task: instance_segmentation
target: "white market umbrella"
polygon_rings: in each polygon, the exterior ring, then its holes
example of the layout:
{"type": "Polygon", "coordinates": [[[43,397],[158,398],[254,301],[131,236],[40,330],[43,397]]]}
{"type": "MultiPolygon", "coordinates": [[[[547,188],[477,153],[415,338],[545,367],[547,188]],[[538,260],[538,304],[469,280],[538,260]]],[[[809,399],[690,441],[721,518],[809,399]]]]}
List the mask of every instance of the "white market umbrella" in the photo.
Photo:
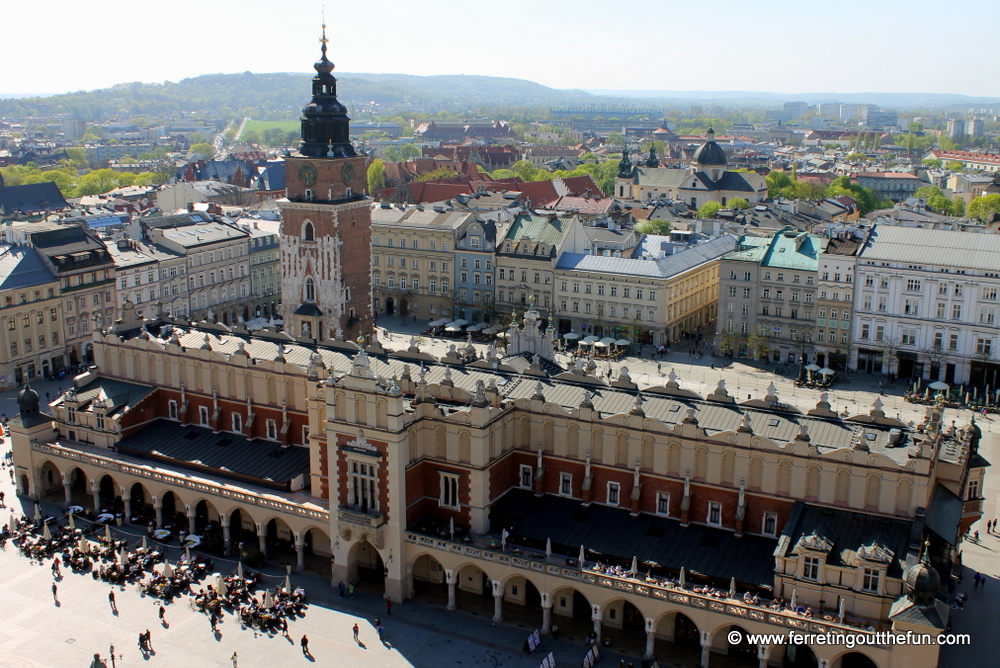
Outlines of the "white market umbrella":
{"type": "Polygon", "coordinates": [[[943,381],[936,381],[926,386],[930,389],[937,390],[947,390],[950,388],[949,384],[943,381]]]}
{"type": "Polygon", "coordinates": [[[793,612],[797,605],[797,590],[793,588],[790,603],[790,607],[793,612]]]}
{"type": "Polygon", "coordinates": [[[825,367],[819,370],[820,374],[825,376],[827,375],[831,375],[835,373],[834,371],[828,368],[825,367]]]}
{"type": "Polygon", "coordinates": [[[609,337],[603,337],[600,342],[607,345],[615,344],[616,342],[615,338],[609,337]]]}
{"type": "Polygon", "coordinates": [[[164,561],[164,567],[162,573],[163,576],[168,578],[173,576],[173,570],[169,562],[170,561],[164,561]]]}
{"type": "Polygon", "coordinates": [[[15,533],[17,531],[17,527],[16,520],[13,514],[9,518],[8,526],[11,533],[15,533]]]}
{"type": "Polygon", "coordinates": [[[638,567],[637,556],[633,556],[633,559],[631,568],[631,572],[633,576],[634,577],[638,572],[638,567]]]}
{"type": "Polygon", "coordinates": [[[292,591],[290,577],[289,575],[286,575],[284,581],[284,587],[287,593],[292,591]]]}
{"type": "Polygon", "coordinates": [[[810,372],[814,372],[819,371],[821,367],[820,366],[813,363],[812,363],[805,366],[805,369],[810,372]]]}
{"type": "Polygon", "coordinates": [[[484,328],[481,333],[485,335],[490,335],[494,334],[494,330],[491,328],[484,328]]]}
{"type": "Polygon", "coordinates": [[[89,554],[89,544],[86,539],[81,537],[78,544],[78,548],[82,554],[89,554]]]}
{"type": "Polygon", "coordinates": [[[736,598],[736,584],[735,579],[733,576],[731,579],[729,596],[732,600],[736,598]]]}
{"type": "Polygon", "coordinates": [[[144,535],[142,538],[142,547],[144,550],[148,549],[148,541],[146,536],[144,535]]]}
{"type": "Polygon", "coordinates": [[[448,325],[450,326],[445,327],[445,331],[450,333],[459,332],[461,331],[461,327],[453,325],[448,325]]]}
{"type": "Polygon", "coordinates": [[[220,575],[218,579],[217,590],[220,596],[223,597],[227,595],[228,591],[228,586],[224,578],[220,575]]]}
{"type": "Polygon", "coordinates": [[[585,549],[583,545],[580,546],[579,559],[578,557],[580,567],[583,568],[583,565],[585,561],[585,549]]]}
{"type": "Polygon", "coordinates": [[[598,341],[593,343],[594,347],[606,348],[607,346],[608,345],[604,342],[602,341],[598,341]]]}
{"type": "Polygon", "coordinates": [[[241,579],[245,578],[244,577],[244,573],[243,568],[241,560],[239,563],[238,561],[237,573],[237,577],[241,579]]]}
{"type": "Polygon", "coordinates": [[[190,546],[186,544],[184,549],[185,551],[185,561],[190,564],[191,560],[190,550],[190,546]]]}
{"type": "Polygon", "coordinates": [[[686,584],[686,574],[685,569],[683,566],[680,571],[679,582],[680,586],[683,588],[686,584]]]}
{"type": "Polygon", "coordinates": [[[546,557],[551,559],[552,553],[551,539],[547,538],[546,545],[546,557]]]}
{"type": "Polygon", "coordinates": [[[626,339],[619,339],[614,343],[619,346],[626,346],[630,345],[630,341],[626,339]]]}
{"type": "Polygon", "coordinates": [[[41,521],[42,517],[41,510],[40,512],[40,507],[36,502],[35,506],[35,510],[34,517],[35,521],[41,521]]]}
{"type": "Polygon", "coordinates": [[[75,529],[75,525],[74,516],[71,512],[68,516],[68,527],[71,529],[75,529]]]}
{"type": "Polygon", "coordinates": [[[562,338],[569,340],[576,340],[580,338],[580,334],[571,331],[571,332],[568,333],[563,335],[562,338]]]}
{"type": "Polygon", "coordinates": [[[105,540],[110,543],[113,540],[112,535],[110,528],[110,526],[106,525],[105,526],[105,540]]]}
{"type": "Polygon", "coordinates": [[[596,336],[591,335],[584,338],[583,341],[587,343],[594,343],[600,340],[600,338],[596,336]]]}
{"type": "Polygon", "coordinates": [[[270,591],[267,591],[264,597],[263,605],[266,609],[270,609],[274,607],[274,600],[272,595],[270,591]]]}
{"type": "Polygon", "coordinates": [[[47,522],[43,527],[43,538],[47,541],[51,540],[52,536],[51,531],[47,522]]]}
{"type": "Polygon", "coordinates": [[[467,320],[461,319],[457,319],[459,320],[452,321],[450,324],[454,326],[459,327],[464,326],[469,324],[467,320]]]}

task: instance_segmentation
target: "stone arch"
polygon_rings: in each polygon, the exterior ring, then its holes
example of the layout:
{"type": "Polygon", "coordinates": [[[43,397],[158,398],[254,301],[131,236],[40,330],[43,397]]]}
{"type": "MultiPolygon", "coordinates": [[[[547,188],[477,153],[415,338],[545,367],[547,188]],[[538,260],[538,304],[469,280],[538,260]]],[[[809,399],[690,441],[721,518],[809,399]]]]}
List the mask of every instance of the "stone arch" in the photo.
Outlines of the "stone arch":
{"type": "Polygon", "coordinates": [[[445,459],[447,458],[447,429],[443,426],[438,426],[435,431],[435,446],[433,454],[436,458],[445,459]]]}
{"type": "Polygon", "coordinates": [[[501,587],[503,593],[501,611],[504,605],[517,605],[532,611],[531,615],[534,619],[535,611],[541,608],[542,592],[531,578],[529,573],[517,572],[509,575],[502,580],[501,587]]]}
{"type": "Polygon", "coordinates": [[[348,553],[348,576],[351,581],[378,588],[380,591],[384,590],[385,576],[385,563],[379,549],[364,537],[352,543],[348,553]]]}
{"type": "Polygon", "coordinates": [[[904,514],[909,512],[912,494],[912,484],[909,479],[904,478],[897,482],[896,488],[895,509],[896,513],[904,514]]]}
{"type": "Polygon", "coordinates": [[[592,620],[592,605],[588,597],[577,588],[571,585],[565,585],[559,587],[549,594],[549,599],[552,604],[552,611],[554,615],[571,618],[582,623],[589,628],[592,620]]]}
{"type": "Polygon", "coordinates": [[[806,497],[812,499],[818,499],[820,495],[821,471],[819,467],[814,465],[809,467],[807,470],[806,479],[806,497]]]}
{"type": "Polygon", "coordinates": [[[829,664],[830,668],[879,668],[878,664],[872,659],[861,651],[856,649],[849,650],[835,657],[829,664]]]}
{"type": "Polygon", "coordinates": [[[368,425],[367,412],[367,401],[365,397],[359,394],[355,398],[355,423],[361,425],[368,425]]]}
{"type": "Polygon", "coordinates": [[[152,496],[149,491],[142,482],[136,481],[129,486],[127,491],[130,514],[129,521],[137,520],[137,523],[146,525],[155,519],[155,511],[152,505],[152,496]]]}
{"type": "Polygon", "coordinates": [[[680,444],[676,442],[671,442],[668,446],[668,472],[680,475],[680,444]]]}
{"type": "Polygon", "coordinates": [[[655,447],[653,439],[647,436],[642,439],[640,446],[640,467],[645,470],[652,470],[654,465],[655,447]]]}
{"type": "Polygon", "coordinates": [[[97,481],[98,486],[99,506],[102,508],[108,508],[116,512],[120,511],[122,502],[120,488],[114,477],[109,473],[104,473],[97,481]]]}
{"type": "Polygon", "coordinates": [[[662,613],[656,620],[654,624],[656,638],[661,638],[676,645],[684,645],[694,648],[700,648],[701,642],[701,630],[695,621],[683,610],[676,609],[662,613]]]}
{"type": "Polygon", "coordinates": [[[266,552],[268,555],[277,554],[294,554],[295,550],[295,533],[285,518],[279,515],[273,515],[266,518],[262,524],[265,532],[265,538],[266,552]]]}
{"type": "Polygon", "coordinates": [[[731,485],[734,483],[735,467],[736,458],[734,453],[728,451],[723,454],[721,464],[720,479],[721,483],[731,485]]]}
{"type": "Polygon", "coordinates": [[[385,399],[379,398],[376,402],[376,427],[382,429],[388,428],[388,404],[385,399]]]}
{"type": "Polygon", "coordinates": [[[471,463],[471,437],[469,431],[464,430],[459,433],[459,461],[462,463],[471,463]]]}
{"type": "Polygon", "coordinates": [[[758,646],[747,641],[748,633],[746,629],[736,624],[726,622],[714,630],[710,636],[712,645],[715,650],[728,656],[732,662],[731,666],[745,666],[749,668],[757,668],[760,664],[758,657],[758,646]],[[733,630],[741,633],[742,642],[735,644],[730,642],[729,635],[733,630]]]}
{"type": "Polygon", "coordinates": [[[604,435],[602,429],[593,429],[591,436],[591,450],[592,456],[598,460],[603,462],[603,449],[604,435]]]}
{"type": "Polygon", "coordinates": [[[698,479],[705,479],[707,476],[707,468],[708,450],[704,447],[700,447],[695,451],[693,478],[698,479]]]}
{"type": "Polygon", "coordinates": [[[70,487],[70,491],[68,499],[71,503],[68,505],[77,505],[94,510],[93,505],[93,497],[91,493],[88,479],[86,473],[78,466],[73,466],[66,474],[70,487]]]}
{"type": "Polygon", "coordinates": [[[322,528],[315,526],[309,526],[301,535],[306,555],[321,557],[328,560],[332,553],[332,546],[329,534],[322,528]]]}
{"type": "Polygon", "coordinates": [[[415,558],[410,569],[412,575],[414,595],[431,598],[439,598],[447,595],[446,588],[441,586],[447,584],[446,569],[442,563],[433,555],[428,552],[424,552],[415,558]]]}
{"type": "Polygon", "coordinates": [[[202,534],[206,529],[209,524],[214,524],[218,528],[221,515],[212,500],[207,497],[201,497],[192,503],[192,508],[195,518],[195,533],[202,534]]]}
{"type": "Polygon", "coordinates": [[[786,495],[790,493],[792,468],[791,463],[786,460],[780,460],[778,468],[777,493],[786,495]]]}
{"type": "Polygon", "coordinates": [[[237,507],[228,512],[228,516],[229,520],[231,541],[234,546],[240,543],[245,543],[244,551],[256,551],[258,542],[257,538],[256,521],[252,514],[243,507],[237,507]]]}
{"type": "Polygon", "coordinates": [[[839,469],[836,478],[835,502],[840,504],[849,505],[850,494],[851,472],[845,469],[839,469]]]}
{"type": "Polygon", "coordinates": [[[620,432],[616,435],[615,444],[615,462],[618,467],[630,467],[629,457],[628,456],[629,452],[628,433],[620,432]]]}
{"type": "Polygon", "coordinates": [[[869,508],[878,508],[881,494],[881,477],[876,474],[870,474],[866,480],[865,498],[864,505],[869,508]]]}
{"type": "Polygon", "coordinates": [[[749,466],[749,473],[748,486],[752,489],[760,490],[762,486],[763,470],[763,459],[756,456],[751,458],[749,466]]]}
{"type": "Polygon", "coordinates": [[[342,422],[346,422],[347,418],[346,409],[347,398],[346,393],[340,391],[335,394],[335,419],[342,422]]]}
{"type": "Polygon", "coordinates": [[[551,420],[546,420],[543,424],[543,437],[542,439],[543,451],[548,454],[554,453],[555,435],[554,437],[555,425],[551,420]]]}
{"type": "Polygon", "coordinates": [[[492,597],[492,576],[483,569],[480,564],[471,562],[466,562],[457,566],[453,569],[457,579],[457,586],[461,589],[477,595],[487,595],[492,597]]]}
{"type": "MultiPolygon", "coordinates": [[[[62,475],[58,467],[53,461],[46,459],[42,463],[38,470],[38,481],[41,489],[35,491],[41,499],[51,494],[54,495],[56,501],[61,504],[63,503],[60,493],[63,489],[62,475]]],[[[67,502],[66,505],[72,505],[67,502]]]]}

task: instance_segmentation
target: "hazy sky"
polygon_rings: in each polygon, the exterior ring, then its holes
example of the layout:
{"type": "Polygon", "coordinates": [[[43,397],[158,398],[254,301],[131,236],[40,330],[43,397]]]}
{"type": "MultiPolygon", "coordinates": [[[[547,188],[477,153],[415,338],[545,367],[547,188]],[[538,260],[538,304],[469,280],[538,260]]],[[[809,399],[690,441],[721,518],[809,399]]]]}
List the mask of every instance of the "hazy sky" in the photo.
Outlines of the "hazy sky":
{"type": "MultiPolygon", "coordinates": [[[[935,92],[1000,97],[1000,80],[993,70],[1000,57],[1000,41],[990,36],[1000,22],[1000,3],[978,0],[955,7],[925,0],[697,0],[693,2],[654,0],[512,0],[478,3],[449,0],[369,0],[365,2],[329,2],[326,9],[331,58],[339,71],[419,74],[476,74],[522,78],[557,88],[774,91],[788,93],[825,92],[935,92]]],[[[120,0],[32,2],[9,0],[3,3],[4,61],[0,76],[0,93],[54,93],[105,87],[121,82],[178,80],[207,73],[308,71],[317,56],[323,0],[120,0]]]]}

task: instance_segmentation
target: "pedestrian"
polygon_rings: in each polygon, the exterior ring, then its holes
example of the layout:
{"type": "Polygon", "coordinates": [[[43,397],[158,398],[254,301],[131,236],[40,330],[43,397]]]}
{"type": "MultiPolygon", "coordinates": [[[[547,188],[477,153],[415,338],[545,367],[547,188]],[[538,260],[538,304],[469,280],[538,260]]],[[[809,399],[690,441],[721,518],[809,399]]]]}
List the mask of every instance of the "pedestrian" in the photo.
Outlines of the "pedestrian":
{"type": "Polygon", "coordinates": [[[359,627],[357,623],[355,623],[353,627],[353,635],[355,642],[359,641],[359,627]]]}
{"type": "Polygon", "coordinates": [[[380,641],[384,643],[384,627],[380,624],[378,624],[376,628],[378,635],[380,641]]]}
{"type": "Polygon", "coordinates": [[[391,598],[387,597],[385,599],[385,605],[387,612],[388,615],[391,615],[392,605],[392,603],[391,598]]]}
{"type": "Polygon", "coordinates": [[[165,611],[166,613],[165,607],[161,604],[159,607],[159,613],[158,613],[161,624],[165,624],[165,611]]]}
{"type": "Polygon", "coordinates": [[[110,606],[113,612],[117,612],[115,594],[113,588],[109,593],[108,597],[110,606]]]}
{"type": "Polygon", "coordinates": [[[145,640],[145,644],[148,651],[152,652],[153,650],[151,646],[151,632],[148,628],[144,633],[145,640]]]}
{"type": "Polygon", "coordinates": [[[979,541],[979,532],[977,529],[974,533],[974,542],[978,543],[979,541]]]}
{"type": "Polygon", "coordinates": [[[5,495],[3,491],[0,491],[0,507],[5,507],[5,495]]]}
{"type": "Polygon", "coordinates": [[[341,580],[338,585],[339,595],[341,597],[345,597],[346,587],[346,583],[342,580],[341,580]]]}
{"type": "Polygon", "coordinates": [[[54,601],[58,602],[57,601],[57,584],[53,582],[51,589],[54,601]]]}
{"type": "Polygon", "coordinates": [[[147,651],[145,635],[143,632],[138,635],[138,646],[141,652],[145,654],[147,651]]]}
{"type": "Polygon", "coordinates": [[[231,658],[233,668],[238,668],[238,656],[237,652],[234,651],[234,652],[231,658]]]}
{"type": "Polygon", "coordinates": [[[308,642],[308,638],[304,634],[300,642],[303,654],[309,656],[308,642]]]}
{"type": "Polygon", "coordinates": [[[348,585],[348,593],[350,598],[353,599],[355,596],[355,585],[352,583],[348,585]]]}

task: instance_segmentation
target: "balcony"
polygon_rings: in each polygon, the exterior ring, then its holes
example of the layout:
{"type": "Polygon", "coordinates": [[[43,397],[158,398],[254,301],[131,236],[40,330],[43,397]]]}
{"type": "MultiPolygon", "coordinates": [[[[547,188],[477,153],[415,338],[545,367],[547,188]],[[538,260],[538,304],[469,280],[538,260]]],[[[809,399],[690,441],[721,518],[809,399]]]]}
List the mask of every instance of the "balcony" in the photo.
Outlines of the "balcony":
{"type": "Polygon", "coordinates": [[[371,528],[377,528],[385,524],[385,516],[382,512],[370,510],[364,511],[360,505],[348,504],[339,506],[337,515],[339,521],[371,528]]]}

